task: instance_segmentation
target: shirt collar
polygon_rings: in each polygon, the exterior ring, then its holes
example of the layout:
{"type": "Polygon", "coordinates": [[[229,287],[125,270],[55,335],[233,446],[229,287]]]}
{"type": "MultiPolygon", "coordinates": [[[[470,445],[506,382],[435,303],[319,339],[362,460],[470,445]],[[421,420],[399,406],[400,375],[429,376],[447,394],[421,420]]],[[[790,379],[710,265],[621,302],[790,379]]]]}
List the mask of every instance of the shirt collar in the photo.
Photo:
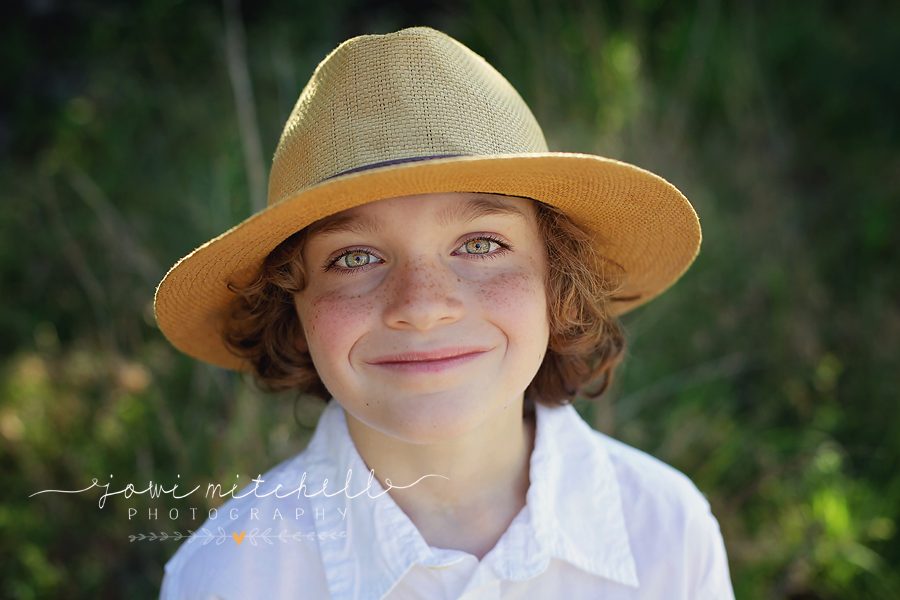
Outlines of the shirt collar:
{"type": "MultiPolygon", "coordinates": [[[[545,571],[551,558],[566,561],[587,572],[632,587],[638,587],[635,563],[630,548],[615,470],[604,444],[570,404],[552,409],[535,402],[536,436],[530,463],[530,482],[525,505],[496,545],[482,560],[487,569],[478,569],[467,590],[495,578],[525,580],[545,571]]],[[[308,448],[308,471],[314,494],[320,481],[329,480],[326,491],[331,495],[343,488],[350,472],[348,491],[328,497],[319,494],[310,498],[329,590],[334,600],[349,600],[360,597],[363,589],[368,597],[383,598],[413,564],[440,567],[462,560],[466,553],[429,547],[415,526],[374,477],[369,484],[369,472],[350,437],[342,407],[332,399],[324,411],[308,448]],[[347,537],[334,536],[343,529],[347,537]]]]}
{"type": "Polygon", "coordinates": [[[631,552],[615,469],[606,447],[597,434],[581,417],[572,405],[552,408],[535,403],[537,428],[534,450],[531,457],[530,474],[532,484],[526,496],[527,505],[532,511],[536,536],[545,543],[550,556],[570,563],[589,573],[633,587],[638,586],[635,563],[631,552]]]}

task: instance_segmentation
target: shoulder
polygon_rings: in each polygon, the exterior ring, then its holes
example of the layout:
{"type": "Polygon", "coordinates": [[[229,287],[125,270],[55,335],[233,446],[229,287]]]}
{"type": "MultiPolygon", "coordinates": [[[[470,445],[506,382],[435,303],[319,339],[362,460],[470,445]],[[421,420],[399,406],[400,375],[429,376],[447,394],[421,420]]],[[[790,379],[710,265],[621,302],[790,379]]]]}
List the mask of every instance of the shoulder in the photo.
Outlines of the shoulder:
{"type": "Polygon", "coordinates": [[[660,512],[669,517],[681,516],[685,518],[691,515],[709,513],[710,507],[706,497],[686,475],[653,456],[594,430],[595,439],[607,452],[615,470],[621,493],[626,504],[637,505],[650,513],[660,512]]]}
{"type": "Polygon", "coordinates": [[[657,458],[595,431],[595,441],[605,448],[613,466],[619,487],[626,527],[641,586],[647,592],[659,588],[660,597],[711,598],[733,598],[726,553],[718,522],[712,513],[707,498],[687,476],[657,458]]]}
{"type": "MultiPolygon", "coordinates": [[[[281,592],[272,587],[315,590],[320,593],[310,597],[329,597],[316,535],[316,527],[309,500],[304,493],[289,493],[299,487],[309,466],[308,454],[304,452],[280,464],[261,477],[264,483],[259,485],[259,496],[283,486],[278,493],[260,497],[254,494],[255,483],[238,492],[215,511],[211,511],[208,518],[178,550],[166,565],[161,597],[166,600],[209,599],[232,600],[261,597],[278,597],[281,592]]],[[[314,483],[305,478],[311,493],[315,491],[314,483]]]]}

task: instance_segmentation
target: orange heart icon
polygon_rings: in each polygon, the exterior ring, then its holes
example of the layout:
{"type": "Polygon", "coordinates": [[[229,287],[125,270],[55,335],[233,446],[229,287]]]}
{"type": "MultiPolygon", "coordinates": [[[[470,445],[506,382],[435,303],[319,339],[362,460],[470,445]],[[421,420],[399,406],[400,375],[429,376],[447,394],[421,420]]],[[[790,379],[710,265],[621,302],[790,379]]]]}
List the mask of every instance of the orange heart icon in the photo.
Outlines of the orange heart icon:
{"type": "Polygon", "coordinates": [[[242,531],[239,536],[237,533],[232,533],[232,535],[237,544],[240,546],[245,536],[245,531],[242,531]]]}

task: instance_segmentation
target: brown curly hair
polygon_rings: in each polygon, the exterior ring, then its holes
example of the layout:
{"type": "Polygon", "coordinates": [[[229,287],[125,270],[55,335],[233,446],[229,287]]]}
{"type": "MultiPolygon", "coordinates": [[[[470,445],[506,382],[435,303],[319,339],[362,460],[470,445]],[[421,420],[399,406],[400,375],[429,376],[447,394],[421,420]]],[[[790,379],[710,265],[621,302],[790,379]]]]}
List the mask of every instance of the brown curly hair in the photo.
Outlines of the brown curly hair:
{"type": "MultiPolygon", "coordinates": [[[[547,246],[549,269],[546,283],[550,331],[548,351],[525,396],[548,406],[568,404],[578,393],[590,400],[598,399],[607,389],[626,348],[622,330],[610,307],[611,296],[621,287],[622,269],[607,260],[597,251],[592,236],[554,207],[535,201],[538,229],[547,246]],[[586,393],[587,384],[597,382],[592,393],[586,393]]],[[[234,354],[250,362],[258,383],[270,391],[294,389],[327,399],[331,396],[318,376],[308,352],[299,350],[295,342],[303,332],[292,296],[305,288],[305,275],[300,257],[309,227],[286,239],[268,255],[255,278],[246,286],[228,285],[235,294],[231,315],[223,334],[226,344],[234,354]]]]}

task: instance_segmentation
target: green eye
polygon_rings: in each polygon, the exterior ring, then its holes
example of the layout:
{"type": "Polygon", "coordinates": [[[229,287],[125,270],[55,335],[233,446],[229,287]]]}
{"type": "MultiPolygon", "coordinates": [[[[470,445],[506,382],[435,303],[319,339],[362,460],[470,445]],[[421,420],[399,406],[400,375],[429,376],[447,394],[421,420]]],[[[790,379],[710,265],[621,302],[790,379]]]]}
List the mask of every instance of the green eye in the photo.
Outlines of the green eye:
{"type": "Polygon", "coordinates": [[[491,241],[487,239],[479,238],[468,241],[464,246],[468,254],[485,254],[489,252],[491,248],[491,241]]]}
{"type": "Polygon", "coordinates": [[[367,252],[359,251],[355,251],[347,254],[342,257],[339,262],[343,262],[345,267],[352,268],[364,266],[371,262],[371,255],[367,252]]]}

